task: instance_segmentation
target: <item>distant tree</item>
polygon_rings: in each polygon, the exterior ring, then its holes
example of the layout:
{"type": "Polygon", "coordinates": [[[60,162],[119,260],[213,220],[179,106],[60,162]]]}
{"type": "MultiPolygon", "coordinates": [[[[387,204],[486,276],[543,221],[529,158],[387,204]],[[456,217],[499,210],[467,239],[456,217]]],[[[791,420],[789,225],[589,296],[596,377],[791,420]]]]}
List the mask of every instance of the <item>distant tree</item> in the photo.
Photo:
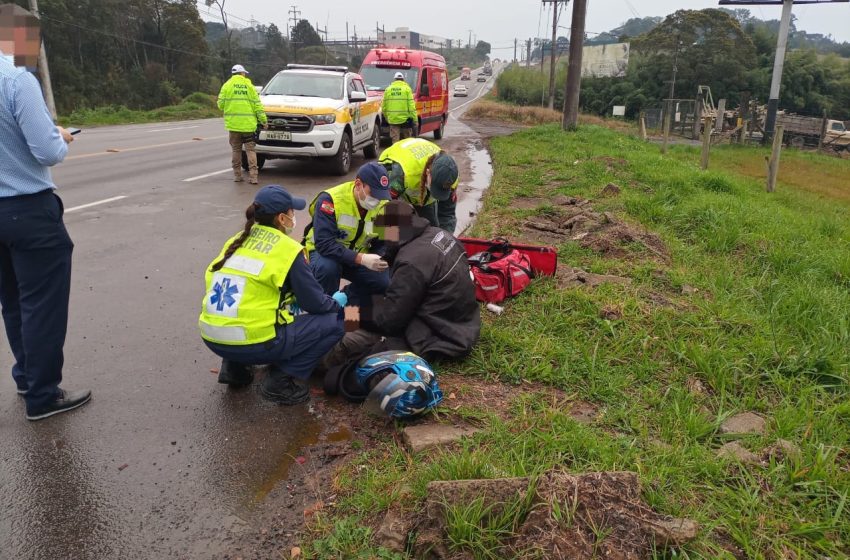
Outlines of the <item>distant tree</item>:
{"type": "Polygon", "coordinates": [[[628,20],[621,26],[611,30],[606,34],[612,37],[635,37],[647,33],[659,25],[663,21],[663,17],[646,17],[642,18],[632,18],[628,20]]]}
{"type": "Polygon", "coordinates": [[[490,54],[491,50],[491,43],[480,40],[475,47],[475,51],[479,56],[483,57],[490,54]]]}
{"type": "Polygon", "coordinates": [[[320,36],[307,20],[301,19],[292,30],[291,38],[298,49],[314,46],[322,46],[323,44],[320,36]]]}

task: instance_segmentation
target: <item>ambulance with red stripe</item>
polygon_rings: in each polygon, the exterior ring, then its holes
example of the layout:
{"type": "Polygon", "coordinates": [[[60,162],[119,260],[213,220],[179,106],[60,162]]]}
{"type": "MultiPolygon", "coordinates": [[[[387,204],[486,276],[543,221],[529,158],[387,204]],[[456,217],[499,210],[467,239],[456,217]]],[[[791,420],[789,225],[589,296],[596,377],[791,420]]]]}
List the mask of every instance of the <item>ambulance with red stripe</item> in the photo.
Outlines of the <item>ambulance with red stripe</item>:
{"type": "MultiPolygon", "coordinates": [[[[390,47],[378,47],[371,50],[364,59],[359,74],[363,77],[369,98],[381,98],[384,91],[392,81],[396,72],[403,73],[414,94],[418,116],[418,128],[414,135],[433,131],[435,140],[443,137],[449,108],[448,79],[445,60],[441,55],[429,51],[390,47]]],[[[386,122],[382,121],[381,132],[382,136],[389,136],[389,129],[386,122]]]]}

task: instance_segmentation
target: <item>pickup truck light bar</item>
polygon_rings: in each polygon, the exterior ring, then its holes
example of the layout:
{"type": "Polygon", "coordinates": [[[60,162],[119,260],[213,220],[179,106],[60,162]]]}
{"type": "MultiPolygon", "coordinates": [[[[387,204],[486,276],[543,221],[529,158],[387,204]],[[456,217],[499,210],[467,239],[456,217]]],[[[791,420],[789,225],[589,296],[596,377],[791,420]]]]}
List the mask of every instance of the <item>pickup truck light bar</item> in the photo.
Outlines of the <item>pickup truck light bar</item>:
{"type": "Polygon", "coordinates": [[[296,64],[287,64],[286,68],[294,70],[315,70],[330,71],[346,73],[349,71],[347,67],[343,66],[330,66],[318,65],[296,64]]]}

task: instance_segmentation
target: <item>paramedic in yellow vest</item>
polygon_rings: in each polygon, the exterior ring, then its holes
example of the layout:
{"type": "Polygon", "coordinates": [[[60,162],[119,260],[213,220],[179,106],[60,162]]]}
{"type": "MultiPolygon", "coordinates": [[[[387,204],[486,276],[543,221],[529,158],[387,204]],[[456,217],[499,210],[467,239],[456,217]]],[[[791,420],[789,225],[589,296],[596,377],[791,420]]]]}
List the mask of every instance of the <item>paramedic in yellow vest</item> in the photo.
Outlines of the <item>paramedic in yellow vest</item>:
{"type": "Polygon", "coordinates": [[[415,101],[412,90],[405,80],[403,72],[396,72],[393,81],[384,92],[382,104],[382,112],[389,127],[392,143],[398,142],[400,138],[406,138],[413,135],[413,131],[418,119],[415,101]]]}
{"type": "Polygon", "coordinates": [[[420,138],[409,138],[394,144],[382,152],[379,162],[384,165],[388,172],[392,197],[405,200],[414,206],[418,215],[428,220],[432,226],[441,228],[453,235],[456,225],[456,211],[458,176],[458,168],[454,159],[435,144],[420,138]]]}
{"type": "Polygon", "coordinates": [[[304,210],[307,201],[292,196],[279,185],[261,187],[246,212],[247,222],[243,230],[229,239],[205,272],[206,289],[199,324],[202,337],[208,347],[222,359],[218,381],[233,387],[249,385],[253,379],[251,365],[271,364],[270,372],[263,381],[261,392],[268,399],[283,405],[293,405],[308,400],[310,391],[300,381],[307,379],[320,359],[344,334],[342,307],[348,302],[345,294],[325,295],[313,276],[301,245],[289,236],[296,226],[295,210],[304,210]]]}
{"type": "Polygon", "coordinates": [[[379,239],[373,222],[385,203],[390,198],[388,178],[384,167],[376,162],[371,162],[360,167],[354,181],[345,183],[321,192],[311,204],[309,210],[312,217],[312,224],[305,236],[305,245],[309,253],[310,264],[314,274],[326,294],[332,294],[339,290],[340,279],[345,278],[352,283],[345,289],[353,300],[384,293],[389,282],[388,264],[382,257],[384,242],[379,239]]]}
{"type": "Polygon", "coordinates": [[[248,162],[249,183],[258,184],[258,171],[256,151],[255,134],[258,124],[267,129],[267,118],[257,92],[247,75],[248,73],[243,66],[238,64],[232,67],[232,77],[222,85],[218,98],[218,107],[224,114],[225,126],[229,133],[229,140],[232,150],[232,166],[234,173],[234,182],[243,182],[242,165],[242,150],[244,146],[248,162]]]}

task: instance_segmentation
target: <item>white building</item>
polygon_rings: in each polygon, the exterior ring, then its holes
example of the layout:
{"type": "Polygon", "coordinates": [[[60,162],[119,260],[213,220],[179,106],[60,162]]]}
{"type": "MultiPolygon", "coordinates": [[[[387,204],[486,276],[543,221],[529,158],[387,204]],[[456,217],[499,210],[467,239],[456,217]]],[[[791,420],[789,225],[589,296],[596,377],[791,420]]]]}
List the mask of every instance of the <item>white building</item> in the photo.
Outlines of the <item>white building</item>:
{"type": "Polygon", "coordinates": [[[378,36],[379,41],[387,46],[404,47],[416,49],[438,50],[449,45],[449,39],[433,35],[427,35],[416,32],[407,27],[400,27],[392,31],[381,32],[378,36]]]}

